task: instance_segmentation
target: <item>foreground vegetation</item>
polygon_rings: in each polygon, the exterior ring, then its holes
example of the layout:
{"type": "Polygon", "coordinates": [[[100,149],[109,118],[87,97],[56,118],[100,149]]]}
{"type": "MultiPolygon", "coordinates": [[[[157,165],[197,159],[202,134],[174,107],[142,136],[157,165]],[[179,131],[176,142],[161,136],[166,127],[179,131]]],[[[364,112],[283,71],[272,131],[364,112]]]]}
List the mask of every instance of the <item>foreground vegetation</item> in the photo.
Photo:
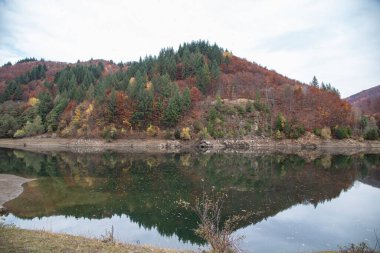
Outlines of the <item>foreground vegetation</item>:
{"type": "Polygon", "coordinates": [[[0,225],[0,251],[5,253],[10,252],[69,252],[137,252],[141,253],[178,252],[178,250],[161,249],[148,246],[131,245],[112,242],[105,242],[95,239],[90,239],[78,236],[74,236],[63,234],[59,234],[43,231],[35,231],[20,229],[8,226],[0,225]]]}

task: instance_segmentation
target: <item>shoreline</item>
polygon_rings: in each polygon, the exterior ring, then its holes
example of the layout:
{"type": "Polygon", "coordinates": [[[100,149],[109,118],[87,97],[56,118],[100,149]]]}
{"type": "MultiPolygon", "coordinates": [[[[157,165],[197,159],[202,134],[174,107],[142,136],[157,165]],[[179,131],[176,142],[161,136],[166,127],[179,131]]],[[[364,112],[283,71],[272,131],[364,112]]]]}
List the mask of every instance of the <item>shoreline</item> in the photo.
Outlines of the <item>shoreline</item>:
{"type": "Polygon", "coordinates": [[[20,195],[21,195],[24,190],[23,185],[28,182],[32,181],[35,179],[30,179],[17,176],[9,174],[0,174],[0,215],[6,213],[7,213],[7,209],[2,205],[9,201],[16,198],[20,195]]]}
{"type": "Polygon", "coordinates": [[[187,250],[181,250],[157,247],[149,245],[142,245],[123,243],[118,242],[80,236],[76,236],[62,233],[55,233],[47,231],[35,230],[29,230],[17,228],[10,226],[0,226],[0,252],[115,252],[157,253],[194,252],[187,250]]]}
{"type": "Polygon", "coordinates": [[[312,152],[338,154],[351,154],[365,152],[380,154],[380,141],[360,141],[351,139],[341,140],[323,140],[314,136],[308,136],[295,140],[288,139],[280,140],[274,140],[270,138],[262,137],[254,137],[243,139],[192,140],[188,141],[159,139],[118,139],[111,142],[108,142],[103,139],[73,139],[42,137],[41,136],[18,139],[0,139],[0,147],[20,149],[28,151],[66,151],[80,153],[87,153],[102,152],[107,150],[120,152],[143,153],[174,153],[199,151],[204,152],[222,152],[261,153],[272,153],[276,152],[285,153],[312,152]]]}

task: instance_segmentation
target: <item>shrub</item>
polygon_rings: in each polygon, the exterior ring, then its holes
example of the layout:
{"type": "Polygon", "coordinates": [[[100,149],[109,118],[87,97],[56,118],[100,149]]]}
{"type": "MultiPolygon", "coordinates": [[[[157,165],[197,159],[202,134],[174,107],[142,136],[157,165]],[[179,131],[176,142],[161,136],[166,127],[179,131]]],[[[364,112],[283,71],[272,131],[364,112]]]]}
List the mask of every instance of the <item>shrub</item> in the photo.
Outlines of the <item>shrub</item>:
{"type": "Polygon", "coordinates": [[[216,107],[212,107],[208,113],[208,119],[209,121],[213,121],[218,117],[218,113],[216,109],[214,108],[216,107]]]}
{"type": "Polygon", "coordinates": [[[223,138],[225,137],[225,133],[224,129],[222,129],[219,127],[215,127],[214,125],[210,124],[209,123],[208,128],[209,132],[212,137],[217,138],[223,138]]]}
{"type": "Polygon", "coordinates": [[[253,129],[252,123],[248,122],[247,122],[244,127],[244,130],[248,133],[252,132],[252,127],[253,129]]]}
{"type": "Polygon", "coordinates": [[[199,133],[204,127],[202,123],[199,121],[195,121],[193,125],[195,133],[199,133]]]}
{"type": "Polygon", "coordinates": [[[42,123],[42,120],[40,116],[37,116],[33,121],[32,125],[31,123],[30,125],[26,124],[25,129],[26,133],[29,135],[41,134],[42,133],[46,130],[45,129],[42,123]]]}
{"type": "Polygon", "coordinates": [[[5,137],[13,137],[16,131],[20,126],[20,124],[15,117],[12,116],[7,114],[2,114],[4,115],[0,115],[0,138],[5,137]]]}
{"type": "Polygon", "coordinates": [[[314,127],[313,132],[316,136],[321,136],[321,129],[319,128],[315,128],[314,127]]]}
{"type": "Polygon", "coordinates": [[[154,137],[158,135],[159,131],[160,130],[158,126],[149,125],[149,127],[147,129],[147,134],[152,137],[154,137]]]}
{"type": "Polygon", "coordinates": [[[249,100],[246,104],[246,109],[245,107],[246,112],[251,113],[249,112],[253,112],[255,108],[254,109],[254,104],[250,101],[249,100]]]}
{"type": "Polygon", "coordinates": [[[235,105],[237,106],[234,106],[237,111],[240,115],[244,115],[246,111],[245,112],[245,108],[239,105],[235,105]]]}
{"type": "Polygon", "coordinates": [[[339,139],[343,139],[350,138],[351,136],[351,129],[348,127],[340,126],[336,126],[333,133],[335,138],[339,139]]]}
{"type": "Polygon", "coordinates": [[[222,106],[222,101],[220,96],[218,95],[216,98],[215,108],[218,110],[220,110],[222,106]]]}
{"type": "Polygon", "coordinates": [[[285,117],[281,114],[281,113],[277,115],[276,120],[276,126],[275,126],[276,128],[274,129],[281,131],[283,131],[285,127],[286,121],[285,117]]]}
{"type": "Polygon", "coordinates": [[[27,121],[26,125],[21,129],[17,130],[14,135],[15,138],[19,138],[27,136],[30,136],[38,134],[42,134],[45,130],[44,125],[43,127],[42,121],[40,116],[38,116],[32,121],[34,122],[27,121]]]}
{"type": "Polygon", "coordinates": [[[210,134],[208,133],[208,129],[205,127],[203,127],[201,131],[199,133],[199,137],[202,139],[206,139],[210,138],[210,134]]]}
{"type": "Polygon", "coordinates": [[[255,101],[254,104],[254,108],[259,111],[268,112],[269,112],[269,110],[268,106],[264,104],[259,101],[255,101]]]}
{"type": "Polygon", "coordinates": [[[378,129],[374,128],[371,128],[367,130],[364,134],[364,139],[369,140],[375,140],[379,139],[379,133],[378,129]]]}
{"type": "Polygon", "coordinates": [[[112,141],[112,140],[116,139],[117,135],[117,130],[114,125],[110,125],[112,126],[108,126],[103,129],[103,138],[108,142],[112,141]]]}
{"type": "Polygon", "coordinates": [[[283,135],[281,131],[280,130],[276,130],[274,133],[274,138],[277,139],[282,139],[283,137],[283,135]]]}
{"type": "Polygon", "coordinates": [[[178,204],[187,209],[191,209],[198,217],[199,221],[198,227],[195,231],[195,233],[207,241],[212,248],[212,252],[218,252],[222,253],[233,252],[241,252],[238,243],[244,237],[234,237],[233,234],[234,230],[238,227],[238,225],[247,220],[251,215],[250,213],[243,215],[234,215],[228,218],[222,223],[222,213],[224,201],[227,195],[222,193],[215,193],[213,188],[211,195],[204,192],[203,193],[201,198],[196,197],[196,202],[194,206],[190,206],[190,203],[181,200],[178,204]]]}
{"type": "Polygon", "coordinates": [[[164,136],[165,139],[169,139],[170,140],[174,139],[173,132],[169,131],[171,130],[166,130],[164,136]]]}
{"type": "Polygon", "coordinates": [[[292,127],[291,127],[288,133],[287,132],[287,137],[293,139],[297,139],[303,135],[305,134],[305,130],[303,125],[297,125],[292,127]]]}
{"type": "Polygon", "coordinates": [[[24,130],[25,129],[20,129],[16,131],[14,135],[14,138],[21,138],[25,136],[26,136],[26,134],[24,130]]]}
{"type": "Polygon", "coordinates": [[[184,127],[186,128],[182,128],[182,130],[180,134],[180,138],[184,140],[189,140],[191,139],[190,130],[188,127],[184,127]]]}
{"type": "Polygon", "coordinates": [[[320,137],[324,139],[331,139],[331,129],[329,127],[326,127],[322,128],[320,133],[320,137]]]}
{"type": "Polygon", "coordinates": [[[349,246],[341,247],[340,248],[340,252],[343,253],[375,253],[376,251],[376,250],[369,247],[366,242],[362,242],[358,244],[350,244],[349,246]]]}
{"type": "Polygon", "coordinates": [[[223,106],[221,111],[226,114],[229,115],[236,115],[237,112],[235,107],[227,106],[229,105],[225,105],[223,106]]]}
{"type": "Polygon", "coordinates": [[[180,139],[180,130],[179,129],[175,129],[174,135],[175,139],[180,139]]]}

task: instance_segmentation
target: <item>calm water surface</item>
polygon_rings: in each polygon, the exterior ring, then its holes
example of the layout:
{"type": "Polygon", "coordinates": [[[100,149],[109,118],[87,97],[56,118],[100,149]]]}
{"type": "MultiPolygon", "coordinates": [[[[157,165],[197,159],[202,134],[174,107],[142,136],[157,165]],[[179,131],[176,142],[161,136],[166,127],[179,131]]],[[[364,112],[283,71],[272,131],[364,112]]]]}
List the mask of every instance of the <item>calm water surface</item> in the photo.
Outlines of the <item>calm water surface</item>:
{"type": "Polygon", "coordinates": [[[201,154],[195,153],[159,155],[113,153],[79,154],[65,152],[41,154],[8,149],[0,149],[0,173],[8,173],[38,179],[24,185],[24,193],[17,198],[5,204],[10,211],[9,215],[2,218],[5,223],[28,229],[38,229],[101,238],[113,225],[116,239],[120,241],[183,249],[196,249],[208,247],[204,241],[193,233],[198,221],[195,215],[177,204],[178,199],[193,203],[199,195],[213,187],[228,194],[223,211],[224,219],[235,214],[254,213],[252,217],[238,226],[235,235],[245,235],[240,246],[251,252],[303,252],[327,249],[336,249],[340,246],[364,241],[374,247],[376,240],[375,233],[380,234],[380,156],[369,154],[349,156],[313,155],[301,157],[296,155],[214,154],[201,154]]]}

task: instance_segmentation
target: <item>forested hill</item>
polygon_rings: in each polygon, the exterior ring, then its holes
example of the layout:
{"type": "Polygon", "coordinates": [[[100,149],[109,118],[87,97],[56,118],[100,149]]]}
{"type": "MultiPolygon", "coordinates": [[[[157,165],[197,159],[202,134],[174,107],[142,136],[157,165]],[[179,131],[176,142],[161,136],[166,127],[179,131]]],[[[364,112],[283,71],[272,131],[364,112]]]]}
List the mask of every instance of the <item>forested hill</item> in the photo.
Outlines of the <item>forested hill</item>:
{"type": "Polygon", "coordinates": [[[351,105],[358,108],[364,113],[369,115],[374,114],[380,121],[380,85],[378,85],[366,90],[364,90],[345,99],[351,104],[351,105]]]}
{"type": "Polygon", "coordinates": [[[274,135],[278,138],[297,138],[305,132],[321,129],[325,127],[333,128],[337,126],[351,127],[353,123],[350,104],[340,99],[338,92],[330,85],[319,85],[316,79],[310,84],[303,84],[259,65],[237,57],[228,51],[204,41],[197,41],[183,44],[176,50],[169,48],[162,49],[157,56],[148,56],[136,62],[116,63],[103,60],[93,60],[71,64],[54,62],[27,58],[14,64],[8,63],[0,68],[0,137],[20,137],[37,135],[45,133],[54,134],[63,137],[103,137],[108,139],[117,138],[155,137],[168,138],[234,138],[252,135],[274,135]]]}

